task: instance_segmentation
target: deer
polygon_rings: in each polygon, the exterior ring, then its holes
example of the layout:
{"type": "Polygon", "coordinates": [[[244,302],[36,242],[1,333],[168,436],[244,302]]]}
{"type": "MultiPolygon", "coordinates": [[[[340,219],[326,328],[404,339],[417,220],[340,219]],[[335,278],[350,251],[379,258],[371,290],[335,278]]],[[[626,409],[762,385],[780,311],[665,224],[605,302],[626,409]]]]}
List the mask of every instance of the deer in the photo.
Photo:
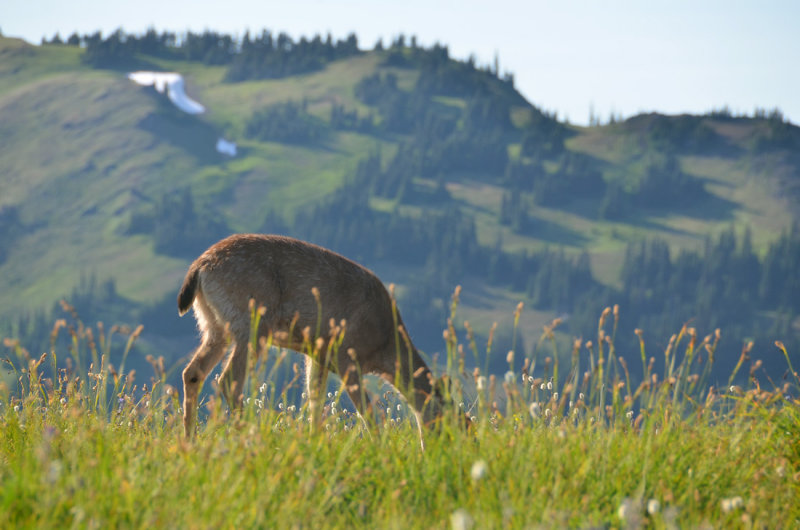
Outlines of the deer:
{"type": "Polygon", "coordinates": [[[210,247],[190,265],[178,296],[178,309],[181,317],[192,307],[203,339],[183,371],[183,421],[185,438],[192,438],[195,430],[199,391],[206,378],[230,348],[231,352],[219,379],[223,396],[232,411],[241,407],[247,370],[253,301],[263,308],[257,331],[260,337],[272,336],[274,346],[305,353],[306,388],[312,423],[319,423],[321,389],[329,370],[338,373],[346,391],[362,419],[370,411],[371,402],[362,384],[363,374],[375,374],[399,391],[413,410],[422,439],[422,425],[435,425],[443,414],[444,399],[441,387],[407,334],[401,317],[391,296],[381,281],[373,272],[343,256],[320,246],[285,236],[253,234],[239,234],[225,238],[210,247]],[[321,338],[336,333],[337,321],[345,327],[334,352],[333,342],[316,339],[317,351],[311,356],[302,346],[308,343],[309,330],[317,330],[321,338]]]}

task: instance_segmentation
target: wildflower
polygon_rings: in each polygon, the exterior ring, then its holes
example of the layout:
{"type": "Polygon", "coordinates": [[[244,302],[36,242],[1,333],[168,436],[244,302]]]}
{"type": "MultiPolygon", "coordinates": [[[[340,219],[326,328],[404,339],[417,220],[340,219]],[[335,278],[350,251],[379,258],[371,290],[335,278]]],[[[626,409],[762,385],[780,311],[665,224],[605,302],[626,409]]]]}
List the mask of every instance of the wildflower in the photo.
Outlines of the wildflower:
{"type": "Polygon", "coordinates": [[[483,391],[486,387],[486,377],[484,376],[479,376],[476,381],[476,387],[478,391],[483,391]]]}
{"type": "Polygon", "coordinates": [[[487,463],[483,460],[479,460],[474,462],[471,468],[470,474],[473,481],[478,481],[487,475],[488,468],[487,463]]]}
{"type": "Polygon", "coordinates": [[[296,406],[295,405],[291,405],[288,407],[288,411],[293,412],[297,411],[296,410],[296,406]]]}
{"type": "Polygon", "coordinates": [[[392,408],[388,407],[387,406],[386,411],[387,416],[391,416],[391,409],[392,408]]]}
{"type": "Polygon", "coordinates": [[[633,418],[634,412],[632,411],[628,411],[626,414],[626,416],[629,420],[633,418]]]}
{"type": "Polygon", "coordinates": [[[540,390],[544,391],[546,387],[545,383],[541,383],[543,384],[540,384],[540,390]]]}
{"type": "Polygon", "coordinates": [[[538,402],[534,402],[530,404],[529,408],[529,412],[532,418],[534,418],[534,419],[539,417],[541,412],[541,408],[538,402]]]}
{"type": "Polygon", "coordinates": [[[61,474],[63,466],[60,460],[52,460],[50,463],[47,474],[47,479],[51,484],[56,482],[61,474]]]}
{"type": "Polygon", "coordinates": [[[459,508],[451,514],[450,521],[451,519],[451,528],[454,530],[468,530],[474,526],[474,520],[466,509],[462,508],[459,508]]]}
{"type": "Polygon", "coordinates": [[[552,381],[548,381],[546,386],[547,388],[547,390],[552,390],[553,386],[552,381]]]}
{"type": "Polygon", "coordinates": [[[553,394],[553,398],[556,402],[557,400],[558,402],[559,394],[558,392],[554,392],[553,394]]]}
{"type": "Polygon", "coordinates": [[[579,396],[579,400],[583,401],[585,400],[585,396],[584,393],[580,392],[578,398],[579,396]]]}
{"type": "Polygon", "coordinates": [[[630,509],[630,505],[631,503],[629,499],[624,499],[622,503],[619,507],[617,513],[619,518],[624,520],[629,515],[630,509]]]}
{"type": "Polygon", "coordinates": [[[145,403],[145,407],[148,408],[150,407],[150,400],[147,400],[145,403]]]}
{"type": "Polygon", "coordinates": [[[67,403],[67,399],[64,397],[63,396],[60,400],[60,402],[62,405],[66,405],[67,403]]]}
{"type": "Polygon", "coordinates": [[[19,404],[14,406],[14,411],[17,412],[19,412],[20,408],[19,404]]]}
{"type": "Polygon", "coordinates": [[[329,393],[328,391],[327,396],[330,400],[333,396],[334,395],[330,392],[329,393]]]}
{"type": "Polygon", "coordinates": [[[546,418],[550,418],[551,414],[551,412],[549,408],[545,409],[545,416],[546,418]]]}
{"type": "Polygon", "coordinates": [[[267,387],[266,383],[262,383],[262,384],[259,388],[259,392],[263,394],[264,393],[265,393],[267,387]]]}
{"type": "Polygon", "coordinates": [[[659,512],[660,510],[660,503],[658,500],[654,499],[650,499],[647,504],[647,510],[648,514],[653,515],[659,512]]]}
{"type": "Polygon", "coordinates": [[[530,384],[532,384],[534,380],[535,379],[531,376],[528,376],[527,381],[530,384]]]}
{"type": "Polygon", "coordinates": [[[626,522],[626,526],[634,528],[639,528],[643,526],[643,522],[641,517],[642,513],[642,507],[640,501],[627,498],[625,498],[618,509],[617,514],[620,518],[626,522]]]}
{"type": "Polygon", "coordinates": [[[284,406],[283,403],[279,403],[278,406],[279,410],[283,410],[284,406]]]}
{"type": "Polygon", "coordinates": [[[301,397],[304,401],[307,397],[307,393],[306,392],[302,392],[301,397]]]}
{"type": "Polygon", "coordinates": [[[736,497],[721,499],[721,508],[724,513],[728,513],[740,509],[743,505],[743,499],[739,496],[734,496],[736,497]]]}

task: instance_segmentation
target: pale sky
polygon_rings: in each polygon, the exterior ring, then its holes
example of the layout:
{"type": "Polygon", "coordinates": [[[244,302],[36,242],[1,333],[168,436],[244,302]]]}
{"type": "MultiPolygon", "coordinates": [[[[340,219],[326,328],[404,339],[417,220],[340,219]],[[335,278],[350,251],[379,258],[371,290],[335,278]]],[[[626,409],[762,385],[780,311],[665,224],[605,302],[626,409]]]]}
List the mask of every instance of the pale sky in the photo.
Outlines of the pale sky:
{"type": "Polygon", "coordinates": [[[149,27],[176,32],[214,30],[235,35],[267,29],[276,33],[283,30],[296,39],[330,32],[337,39],[356,32],[361,48],[371,48],[380,37],[387,44],[398,34],[415,35],[423,46],[438,42],[448,45],[452,56],[463,60],[473,53],[479,64],[490,64],[498,55],[501,71],[513,72],[517,89],[532,103],[574,123],[586,124],[591,108],[605,122],[611,112],[627,117],[642,112],[701,113],[727,105],[732,111],[752,114],[754,108],[780,108],[793,123],[800,124],[800,2],[792,0],[746,2],[737,0],[569,1],[453,0],[136,0],[1,0],[0,5],[0,29],[5,36],[16,36],[38,44],[44,35],[101,32],[105,35],[121,26],[127,32],[141,33],[149,27]]]}

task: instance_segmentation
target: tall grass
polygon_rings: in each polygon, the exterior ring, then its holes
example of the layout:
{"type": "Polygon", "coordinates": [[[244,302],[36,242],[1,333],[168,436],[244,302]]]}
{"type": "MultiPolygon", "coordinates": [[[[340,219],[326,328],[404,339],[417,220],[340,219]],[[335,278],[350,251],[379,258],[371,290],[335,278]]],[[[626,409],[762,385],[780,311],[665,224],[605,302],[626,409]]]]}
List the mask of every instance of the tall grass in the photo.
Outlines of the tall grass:
{"type": "MultiPolygon", "coordinates": [[[[800,381],[782,344],[777,343],[776,354],[786,357],[788,379],[767,389],[759,379],[759,363],[752,363],[744,385],[734,372],[726,386],[716,389],[709,380],[719,333],[700,339],[696,331],[685,326],[670,341],[665,351],[650,355],[641,333],[637,335],[642,367],[629,366],[616,352],[617,340],[637,340],[615,336],[620,312],[610,307],[600,316],[596,338],[575,342],[570,352],[560,352],[556,338],[557,320],[543,330],[541,342],[532,352],[493,352],[491,334],[485,349],[477,344],[470,324],[456,330],[457,290],[444,336],[447,357],[442,370],[453,383],[446,387],[453,404],[440,428],[425,432],[425,451],[420,449],[417,429],[404,403],[389,394],[378,396],[377,426],[368,426],[343,407],[340,390],[328,393],[321,429],[309,429],[310,410],[290,398],[303,374],[297,369],[285,384],[274,377],[282,363],[291,362],[287,353],[268,348],[270,340],[253,335],[250,382],[241,414],[228,415],[215,383],[201,406],[206,412],[194,442],[183,439],[179,393],[168,385],[163,361],[150,359],[155,374],[140,384],[135,374],[109,364],[114,335],[122,334],[122,359],[142,330],[106,330],[58,321],[48,354],[32,357],[19,343],[6,338],[8,376],[0,391],[0,527],[341,527],[354,525],[369,527],[612,527],[795,527],[800,525],[800,381]],[[477,368],[467,374],[468,351],[477,367],[486,366],[488,355],[505,355],[510,370],[500,379],[477,368]],[[69,336],[67,352],[59,352],[57,336],[69,336]],[[465,411],[474,419],[466,431],[459,418],[465,411]],[[521,371],[514,372],[514,356],[525,356],[521,371]]],[[[744,348],[736,371],[747,369],[748,347],[744,348]]],[[[522,304],[512,314],[515,329],[521,323],[522,304]]]]}

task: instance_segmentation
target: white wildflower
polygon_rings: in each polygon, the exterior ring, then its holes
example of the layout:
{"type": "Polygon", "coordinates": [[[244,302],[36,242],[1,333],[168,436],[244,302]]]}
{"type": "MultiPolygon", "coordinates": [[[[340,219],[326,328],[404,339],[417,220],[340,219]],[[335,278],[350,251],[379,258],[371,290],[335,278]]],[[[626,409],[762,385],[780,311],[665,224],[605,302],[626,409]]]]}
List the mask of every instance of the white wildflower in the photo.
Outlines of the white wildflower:
{"type": "Polygon", "coordinates": [[[541,413],[541,408],[538,402],[532,402],[529,407],[529,412],[532,418],[534,418],[534,419],[539,417],[541,413]]]}
{"type": "Polygon", "coordinates": [[[552,381],[548,381],[546,386],[547,388],[547,390],[552,390],[553,386],[552,381]]]}
{"type": "Polygon", "coordinates": [[[722,511],[726,513],[734,511],[742,508],[744,503],[743,499],[739,496],[734,496],[736,497],[721,499],[721,507],[722,511]]]}
{"type": "Polygon", "coordinates": [[[484,477],[485,477],[488,471],[488,467],[486,461],[482,460],[477,460],[479,461],[474,462],[471,468],[470,474],[473,481],[478,481],[484,477]]]}
{"type": "Polygon", "coordinates": [[[486,387],[486,377],[484,376],[479,376],[476,381],[476,387],[478,391],[483,391],[486,387]]]}
{"type": "Polygon", "coordinates": [[[632,411],[628,411],[626,414],[626,416],[629,420],[633,418],[634,414],[634,412],[632,411]]]}
{"type": "Polygon", "coordinates": [[[650,499],[647,504],[647,510],[648,514],[653,515],[659,512],[661,506],[659,501],[655,499],[650,499]]]}
{"type": "Polygon", "coordinates": [[[399,413],[402,409],[402,404],[398,404],[396,408],[399,413]]]}
{"type": "Polygon", "coordinates": [[[541,383],[540,386],[540,390],[542,390],[542,391],[546,389],[546,387],[545,383],[541,383]]]}
{"type": "Polygon", "coordinates": [[[558,401],[559,397],[559,393],[558,392],[554,392],[553,395],[553,399],[556,401],[558,401]]]}
{"type": "Polygon", "coordinates": [[[468,530],[472,528],[475,524],[474,520],[466,509],[462,508],[459,508],[451,514],[450,521],[451,519],[451,528],[454,530],[468,530]]]}

